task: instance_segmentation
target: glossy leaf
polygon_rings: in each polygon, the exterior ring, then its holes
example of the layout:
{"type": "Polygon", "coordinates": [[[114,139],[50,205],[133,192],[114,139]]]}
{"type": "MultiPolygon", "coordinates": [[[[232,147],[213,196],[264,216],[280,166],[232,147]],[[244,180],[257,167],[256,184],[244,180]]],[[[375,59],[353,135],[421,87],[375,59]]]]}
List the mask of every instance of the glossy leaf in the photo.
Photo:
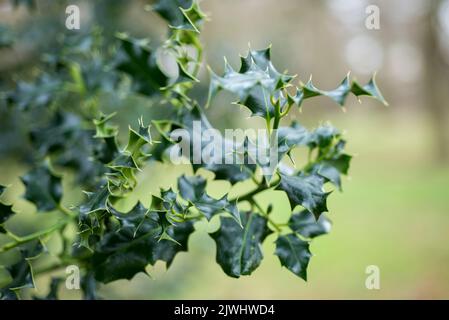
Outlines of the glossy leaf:
{"type": "Polygon", "coordinates": [[[297,205],[300,205],[306,209],[314,215],[317,220],[322,212],[328,211],[326,201],[329,193],[324,191],[323,186],[324,181],[322,177],[315,175],[303,176],[305,175],[291,176],[281,175],[281,180],[276,189],[285,191],[290,203],[292,211],[297,205]]]}
{"type": "Polygon", "coordinates": [[[301,235],[306,238],[313,238],[330,232],[331,226],[332,225],[329,219],[323,214],[322,214],[317,221],[311,212],[304,210],[300,212],[292,214],[288,223],[291,230],[301,235]]]}
{"type": "Polygon", "coordinates": [[[156,53],[150,49],[145,41],[131,38],[125,35],[120,35],[119,37],[123,54],[121,60],[117,66],[117,70],[132,75],[133,83],[136,88],[136,92],[150,96],[159,92],[160,88],[165,87],[169,82],[169,78],[161,69],[156,53]]]}
{"type": "Polygon", "coordinates": [[[267,235],[271,232],[267,226],[267,220],[263,217],[253,212],[243,212],[241,217],[243,229],[235,223],[232,219],[224,217],[220,217],[220,228],[210,236],[215,240],[217,248],[216,257],[217,262],[222,268],[227,275],[237,278],[243,275],[249,275],[259,266],[263,258],[263,254],[261,249],[261,245],[267,235]]]}
{"type": "Polygon", "coordinates": [[[240,215],[236,201],[230,202],[226,195],[219,199],[215,199],[209,196],[206,192],[206,179],[200,176],[188,177],[183,175],[178,180],[178,188],[182,197],[191,203],[209,220],[216,214],[222,212],[228,212],[241,226],[240,215]]]}
{"type": "Polygon", "coordinates": [[[50,211],[57,208],[60,203],[62,196],[62,191],[61,178],[57,175],[53,173],[48,164],[42,164],[42,165],[33,169],[26,174],[21,179],[26,189],[24,197],[35,205],[38,211],[50,211]]]}
{"type": "Polygon", "coordinates": [[[264,50],[254,51],[250,50],[246,58],[242,58],[240,70],[237,73],[226,61],[225,66],[225,71],[222,77],[220,77],[211,71],[211,78],[209,92],[209,102],[221,90],[225,90],[235,94],[239,99],[238,104],[244,105],[250,110],[252,115],[270,119],[274,117],[274,107],[272,98],[280,99],[283,105],[288,102],[279,89],[286,87],[293,77],[280,73],[275,69],[270,60],[270,47],[264,50]]]}
{"type": "Polygon", "coordinates": [[[276,248],[275,253],[278,257],[282,265],[295,274],[303,279],[307,281],[307,268],[311,257],[311,253],[309,249],[309,243],[301,239],[293,234],[288,234],[286,235],[280,235],[276,241],[276,248]]]}

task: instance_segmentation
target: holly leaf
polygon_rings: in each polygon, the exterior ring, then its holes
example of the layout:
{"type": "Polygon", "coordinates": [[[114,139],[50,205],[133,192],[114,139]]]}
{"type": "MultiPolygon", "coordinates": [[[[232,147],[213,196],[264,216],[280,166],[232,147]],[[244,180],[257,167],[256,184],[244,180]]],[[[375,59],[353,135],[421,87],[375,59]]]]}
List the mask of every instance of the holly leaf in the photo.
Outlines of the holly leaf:
{"type": "Polygon", "coordinates": [[[234,222],[231,218],[223,217],[219,218],[221,222],[219,230],[209,235],[215,240],[217,248],[216,260],[226,274],[232,277],[237,278],[243,275],[250,275],[260,264],[263,258],[263,254],[261,249],[261,245],[265,238],[271,232],[267,226],[267,221],[264,217],[252,212],[245,212],[241,214],[243,229],[234,222]]]}
{"type": "Polygon", "coordinates": [[[310,132],[305,128],[298,123],[299,122],[294,121],[290,126],[286,127],[282,126],[276,131],[278,144],[277,146],[278,150],[278,161],[281,161],[285,154],[287,154],[295,147],[303,146],[308,144],[310,140],[311,136],[310,132]]]}
{"type": "Polygon", "coordinates": [[[177,224],[172,228],[167,231],[169,237],[175,240],[175,242],[171,241],[163,240],[158,241],[157,243],[153,243],[151,254],[150,263],[153,264],[158,260],[165,261],[168,269],[172,263],[177,253],[182,252],[188,251],[188,240],[190,235],[194,232],[193,221],[185,221],[185,222],[177,224]]]}
{"type": "Polygon", "coordinates": [[[155,240],[154,238],[161,232],[159,225],[155,225],[155,228],[148,230],[140,229],[138,235],[134,235],[134,230],[126,229],[122,229],[118,231],[113,231],[105,234],[95,249],[94,255],[92,257],[92,263],[95,279],[100,282],[107,283],[120,279],[132,279],[134,275],[140,272],[145,272],[145,268],[149,261],[149,256],[151,252],[151,246],[155,240]]]}
{"type": "Polygon", "coordinates": [[[384,104],[384,105],[388,105],[388,102],[385,100],[376,83],[375,76],[375,74],[366,85],[362,86],[356,81],[353,81],[351,89],[351,92],[358,97],[358,96],[362,96],[364,95],[369,96],[378,100],[384,104]]]}
{"type": "Polygon", "coordinates": [[[136,234],[134,228],[125,228],[105,234],[95,251],[92,261],[94,268],[95,280],[106,283],[120,279],[132,279],[136,273],[145,272],[145,267],[149,264],[153,264],[158,260],[166,261],[169,267],[177,253],[187,250],[188,237],[194,231],[193,222],[189,221],[185,222],[167,230],[168,235],[176,241],[176,243],[165,239],[158,240],[158,236],[161,232],[160,224],[152,220],[146,219],[144,223],[139,227],[136,234]]]}
{"type": "Polygon", "coordinates": [[[311,77],[305,85],[302,85],[297,89],[296,94],[290,97],[300,108],[304,100],[318,96],[326,96],[328,97],[341,106],[343,106],[349,93],[353,93],[356,97],[363,95],[369,96],[376,99],[386,105],[388,104],[382,95],[376,84],[374,75],[367,84],[362,86],[355,80],[351,80],[348,72],[348,74],[336,89],[328,91],[319,89],[314,85],[311,77]]]}
{"type": "Polygon", "coordinates": [[[311,132],[307,144],[311,149],[315,148],[324,149],[330,146],[334,139],[340,137],[340,132],[334,127],[330,125],[326,124],[327,125],[320,126],[311,132]]]}
{"type": "Polygon", "coordinates": [[[352,157],[352,156],[345,154],[341,154],[330,159],[324,160],[320,162],[316,165],[316,173],[318,174],[336,186],[341,190],[342,189],[341,182],[341,174],[347,175],[352,157]]]}
{"type": "Polygon", "coordinates": [[[90,192],[84,191],[87,197],[87,201],[84,202],[79,208],[80,216],[86,216],[91,213],[99,211],[108,211],[108,205],[109,191],[107,186],[102,186],[95,192],[90,192]]]}
{"type": "Polygon", "coordinates": [[[314,215],[317,220],[322,212],[328,211],[326,201],[330,192],[325,192],[323,188],[324,179],[317,175],[305,175],[301,174],[297,176],[289,176],[281,174],[281,179],[279,184],[276,188],[276,190],[281,190],[285,191],[290,203],[292,211],[297,205],[300,205],[306,209],[314,215]]]}
{"type": "Polygon", "coordinates": [[[34,288],[33,271],[29,260],[36,258],[43,252],[43,247],[40,241],[36,241],[29,246],[20,248],[20,260],[5,269],[10,273],[11,279],[13,280],[4,287],[0,289],[0,299],[6,299],[8,300],[13,299],[17,299],[17,294],[18,290],[25,288],[34,288]]]}
{"type": "Polygon", "coordinates": [[[3,228],[3,224],[12,216],[16,213],[12,210],[12,205],[6,205],[1,202],[0,203],[0,233],[5,233],[3,228]]]}
{"type": "Polygon", "coordinates": [[[241,225],[240,216],[236,201],[229,201],[226,195],[219,199],[215,199],[209,196],[206,192],[206,188],[207,180],[200,176],[188,177],[182,175],[178,180],[178,188],[182,197],[196,207],[209,220],[216,214],[223,212],[229,213],[237,223],[241,225]]]}
{"type": "Polygon", "coordinates": [[[7,97],[9,104],[13,104],[18,109],[23,111],[40,108],[44,108],[50,105],[53,100],[55,95],[62,86],[62,81],[46,73],[42,73],[33,83],[22,81],[18,81],[15,90],[9,93],[7,97]]]}
{"type": "Polygon", "coordinates": [[[156,53],[147,45],[147,41],[135,39],[119,33],[118,38],[121,44],[121,55],[116,69],[130,75],[132,77],[136,92],[150,96],[160,92],[160,88],[167,86],[169,82],[169,78],[161,69],[156,53]]]}
{"type": "Polygon", "coordinates": [[[146,228],[149,226],[144,226],[145,223],[149,223],[153,226],[149,229],[157,228],[158,226],[155,219],[151,215],[149,209],[145,208],[141,202],[139,201],[129,212],[125,213],[120,212],[111,206],[107,206],[109,211],[120,223],[120,227],[124,229],[131,230],[136,235],[139,230],[139,228],[143,226],[146,228]]]}
{"type": "MultiPolygon", "coordinates": [[[[0,201],[0,233],[5,233],[5,231],[3,227],[3,225],[9,218],[15,214],[15,213],[12,209],[12,205],[7,205],[0,201]]],[[[2,185],[0,185],[0,196],[2,195],[6,187],[2,185]]]]}
{"type": "Polygon", "coordinates": [[[153,10],[155,10],[161,17],[167,21],[170,26],[181,26],[186,23],[185,17],[183,13],[180,9],[184,9],[185,10],[192,6],[193,0],[158,0],[153,6],[153,10]]]}
{"type": "Polygon", "coordinates": [[[277,255],[282,265],[295,274],[303,279],[307,281],[307,268],[311,257],[311,253],[309,249],[309,243],[301,239],[293,234],[289,234],[285,235],[281,235],[277,238],[276,242],[276,246],[275,255],[277,255]]]}
{"type": "MultiPolygon", "coordinates": [[[[193,143],[189,143],[189,152],[188,156],[195,173],[200,167],[215,173],[215,180],[226,180],[233,184],[251,178],[252,174],[256,169],[256,165],[251,163],[245,162],[238,164],[232,160],[231,164],[226,157],[234,155],[228,155],[228,151],[224,148],[219,152],[214,152],[220,150],[214,149],[213,154],[208,154],[208,161],[203,161],[203,159],[195,159],[199,156],[202,156],[208,146],[209,142],[204,139],[198,139],[202,142],[194,149],[193,143]]],[[[187,129],[190,139],[195,139],[203,134],[207,130],[214,129],[200,107],[195,103],[190,110],[184,107],[178,117],[178,120],[173,127],[173,134],[177,128],[187,129]]],[[[228,142],[221,136],[224,146],[228,142]]],[[[170,139],[172,144],[177,142],[170,139]]],[[[169,132],[164,135],[170,136],[169,132]]],[[[157,152],[160,154],[161,150],[157,152]]]]}
{"type": "Polygon", "coordinates": [[[21,178],[21,180],[25,186],[26,189],[24,198],[36,205],[37,211],[43,212],[50,211],[57,208],[59,206],[62,196],[62,185],[60,176],[54,174],[48,164],[44,163],[38,167],[34,168],[21,178]]]}
{"type": "Polygon", "coordinates": [[[225,60],[225,73],[220,77],[211,71],[211,78],[208,99],[208,105],[213,98],[219,91],[224,90],[236,94],[239,99],[238,104],[246,106],[251,112],[251,116],[258,116],[268,119],[274,118],[274,100],[279,101],[282,109],[288,103],[288,99],[283,95],[280,89],[285,88],[294,77],[279,73],[274,67],[270,60],[270,48],[262,50],[249,50],[247,57],[241,59],[241,67],[237,73],[225,60]]]}
{"type": "Polygon", "coordinates": [[[306,238],[313,238],[325,234],[329,233],[332,225],[329,219],[323,214],[322,214],[317,221],[311,212],[304,210],[300,212],[292,214],[288,222],[288,226],[289,226],[291,230],[301,235],[306,238]]]}

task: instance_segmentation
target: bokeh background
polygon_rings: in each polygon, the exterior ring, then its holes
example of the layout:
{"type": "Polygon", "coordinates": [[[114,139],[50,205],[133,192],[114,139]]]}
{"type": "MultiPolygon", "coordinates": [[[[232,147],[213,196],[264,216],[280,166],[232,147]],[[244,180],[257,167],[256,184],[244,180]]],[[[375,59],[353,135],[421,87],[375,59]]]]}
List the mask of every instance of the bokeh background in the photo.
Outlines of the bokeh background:
{"type": "MultiPolygon", "coordinates": [[[[169,271],[161,262],[147,269],[153,278],[140,274],[131,281],[118,281],[101,288],[102,297],[117,299],[220,299],[312,299],[393,299],[449,299],[449,0],[443,0],[307,0],[203,0],[201,6],[211,16],[201,35],[206,51],[205,62],[218,72],[223,71],[223,55],[237,68],[240,54],[245,54],[249,42],[255,50],[272,44],[272,59],[279,70],[287,69],[306,82],[312,73],[314,82],[320,88],[333,89],[349,70],[364,84],[373,72],[377,72],[377,82],[391,106],[387,107],[363,97],[361,104],[351,96],[345,112],[325,98],[319,97],[306,102],[302,112],[291,115],[310,128],[326,120],[345,132],[349,150],[354,156],[350,177],[344,181],[342,195],[336,192],[328,199],[334,231],[313,241],[311,251],[315,254],[310,263],[307,283],[285,270],[274,255],[274,237],[268,237],[264,244],[265,260],[252,276],[233,279],[226,276],[215,262],[215,244],[207,234],[217,228],[217,221],[196,224],[197,232],[189,239],[190,253],[179,253],[169,271]],[[380,8],[380,30],[370,30],[365,27],[366,7],[374,4],[380,8]],[[376,264],[380,269],[380,290],[367,290],[365,268],[376,264]]],[[[9,80],[37,68],[40,55],[51,47],[59,31],[64,28],[66,4],[80,4],[83,31],[99,24],[107,35],[124,30],[137,37],[149,37],[156,43],[161,41],[166,33],[166,26],[156,14],[142,10],[146,1],[37,1],[37,6],[31,9],[24,5],[14,8],[9,0],[0,0],[0,24],[15,32],[18,40],[12,48],[0,48],[0,78],[9,80]]],[[[28,229],[51,214],[34,215],[34,207],[19,197],[24,189],[17,176],[27,171],[26,161],[21,161],[23,149],[13,125],[0,112],[0,183],[13,185],[6,195],[22,212],[15,228],[28,229]]],[[[152,163],[140,176],[140,186],[130,199],[130,204],[138,199],[148,202],[150,193],[174,184],[177,174],[190,171],[186,168],[152,163]]],[[[231,104],[232,99],[224,95],[207,111],[212,121],[218,128],[258,126],[257,119],[247,120],[248,113],[231,104]]],[[[149,119],[158,105],[152,105],[137,96],[113,101],[106,96],[100,101],[105,110],[115,109],[125,115],[118,118],[124,128],[142,113],[149,119]]],[[[262,204],[274,203],[273,219],[284,223],[289,217],[288,199],[280,192],[270,191],[257,196],[262,204]]],[[[228,182],[216,182],[209,188],[212,194],[221,196],[229,187],[228,182]]],[[[208,74],[204,65],[197,96],[204,97],[207,88],[208,74]]],[[[39,293],[44,293],[50,277],[36,278],[39,293]]],[[[74,191],[63,198],[68,205],[75,203],[82,195],[74,191]]],[[[64,298],[79,298],[79,293],[62,290],[64,298]]],[[[70,190],[70,175],[64,182],[70,190]]],[[[301,153],[296,160],[301,163],[301,153]]]]}

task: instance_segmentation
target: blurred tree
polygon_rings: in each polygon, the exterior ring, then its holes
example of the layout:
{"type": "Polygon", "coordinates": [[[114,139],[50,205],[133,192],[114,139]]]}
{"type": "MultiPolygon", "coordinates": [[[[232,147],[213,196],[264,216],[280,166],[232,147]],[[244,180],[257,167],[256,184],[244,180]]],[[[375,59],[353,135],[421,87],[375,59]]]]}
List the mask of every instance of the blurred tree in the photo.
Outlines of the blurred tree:
{"type": "Polygon", "coordinates": [[[426,88],[427,106],[432,121],[435,137],[436,157],[438,161],[443,162],[449,161],[449,123],[448,119],[449,97],[448,93],[449,83],[449,66],[445,60],[441,49],[438,42],[440,32],[445,32],[438,26],[437,19],[439,12],[442,8],[444,1],[439,0],[435,0],[430,2],[431,8],[426,19],[424,38],[424,44],[426,59],[426,81],[424,81],[426,88]]]}

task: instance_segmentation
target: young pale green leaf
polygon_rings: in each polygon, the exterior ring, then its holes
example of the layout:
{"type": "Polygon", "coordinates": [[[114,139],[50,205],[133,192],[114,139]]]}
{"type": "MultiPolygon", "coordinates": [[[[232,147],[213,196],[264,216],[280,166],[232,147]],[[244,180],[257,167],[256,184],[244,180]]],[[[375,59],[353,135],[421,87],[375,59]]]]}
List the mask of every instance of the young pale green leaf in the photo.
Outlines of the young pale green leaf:
{"type": "Polygon", "coordinates": [[[216,256],[216,260],[226,274],[232,277],[238,278],[242,275],[250,275],[260,264],[263,258],[263,254],[261,249],[261,245],[267,235],[271,232],[267,225],[267,219],[253,212],[243,212],[241,218],[243,225],[243,229],[234,222],[231,218],[223,217],[219,218],[221,222],[219,230],[209,235],[215,240],[217,248],[216,256]]]}
{"type": "Polygon", "coordinates": [[[94,119],[93,122],[95,126],[96,132],[94,137],[97,138],[109,138],[117,136],[118,132],[118,127],[110,124],[109,121],[114,117],[116,113],[114,113],[107,115],[101,113],[99,118],[98,119],[94,119]]]}
{"type": "Polygon", "coordinates": [[[280,235],[276,241],[276,247],[275,254],[278,256],[282,266],[284,266],[289,270],[298,276],[307,281],[307,268],[311,257],[311,253],[309,249],[309,243],[301,239],[293,234],[289,234],[285,235],[280,235]]]}
{"type": "Polygon", "coordinates": [[[177,253],[189,250],[188,249],[188,240],[190,235],[194,232],[193,221],[187,221],[177,224],[172,228],[167,231],[169,237],[175,241],[161,240],[155,244],[152,248],[150,263],[153,264],[158,260],[165,261],[168,268],[171,265],[177,253]]]}
{"type": "Polygon", "coordinates": [[[189,31],[194,31],[199,33],[205,20],[206,15],[201,9],[198,4],[198,0],[193,0],[191,6],[185,9],[181,7],[180,9],[183,15],[183,19],[181,23],[177,25],[169,25],[174,29],[189,31]]]}
{"type": "Polygon", "coordinates": [[[26,189],[24,198],[36,205],[37,210],[43,212],[50,211],[57,208],[59,206],[62,196],[62,191],[61,178],[53,172],[46,162],[38,167],[34,168],[21,178],[22,181],[26,189]]]}
{"type": "Polygon", "coordinates": [[[95,183],[96,177],[104,173],[104,167],[96,162],[91,160],[95,152],[104,149],[103,145],[98,146],[95,140],[92,136],[92,131],[84,129],[82,117],[70,112],[65,112],[57,111],[45,125],[32,128],[29,133],[31,143],[36,153],[38,159],[51,156],[53,164],[59,167],[71,169],[77,172],[77,183],[84,186],[92,187],[95,183]]]}
{"type": "Polygon", "coordinates": [[[288,224],[291,230],[301,235],[306,238],[313,238],[330,232],[332,224],[328,218],[323,214],[322,214],[317,221],[311,212],[304,210],[298,213],[293,213],[290,218],[288,224]]]}
{"type": "Polygon", "coordinates": [[[281,190],[285,191],[290,203],[292,211],[297,205],[300,205],[306,209],[314,215],[317,220],[322,212],[328,211],[326,202],[329,192],[324,192],[323,187],[324,179],[317,175],[303,175],[301,174],[297,176],[293,176],[281,175],[281,179],[279,184],[276,188],[276,190],[281,190]]]}

